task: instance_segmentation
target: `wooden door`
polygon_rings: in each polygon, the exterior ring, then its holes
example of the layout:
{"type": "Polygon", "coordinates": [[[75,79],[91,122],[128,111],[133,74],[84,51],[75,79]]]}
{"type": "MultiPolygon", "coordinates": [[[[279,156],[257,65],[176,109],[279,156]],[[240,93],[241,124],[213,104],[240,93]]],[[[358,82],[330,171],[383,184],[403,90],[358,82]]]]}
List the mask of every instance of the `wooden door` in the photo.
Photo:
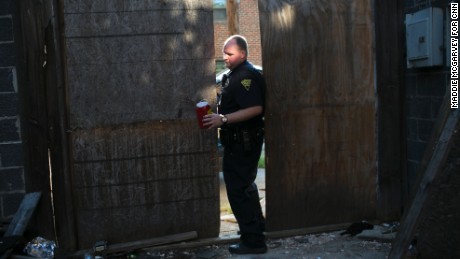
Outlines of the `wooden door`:
{"type": "Polygon", "coordinates": [[[259,0],[264,73],[267,82],[266,139],[266,167],[267,227],[269,231],[282,230],[349,222],[364,219],[374,219],[376,210],[377,171],[376,166],[376,103],[374,80],[372,1],[358,0],[339,0],[335,1],[317,0],[307,1],[259,0]]]}
{"type": "Polygon", "coordinates": [[[63,0],[62,4],[63,10],[66,84],[67,90],[68,134],[70,154],[70,184],[76,232],[77,248],[89,248],[98,240],[105,240],[112,244],[144,239],[189,231],[197,231],[200,237],[218,236],[219,231],[219,196],[217,146],[216,132],[198,129],[194,108],[196,102],[203,98],[215,100],[214,80],[215,74],[213,32],[212,1],[191,0],[185,1],[121,1],[89,0],[77,1],[63,0]]]}
{"type": "Polygon", "coordinates": [[[40,202],[29,225],[29,231],[31,235],[40,235],[46,239],[55,239],[55,231],[53,221],[53,215],[50,180],[49,149],[52,139],[49,132],[54,125],[48,120],[53,114],[53,101],[50,95],[50,89],[55,87],[49,75],[53,69],[49,58],[45,52],[45,45],[50,52],[55,50],[48,41],[49,23],[52,9],[50,1],[33,1],[25,0],[15,2],[15,13],[14,17],[15,31],[15,41],[17,45],[18,88],[20,93],[21,117],[21,135],[24,146],[24,176],[26,192],[41,192],[40,202]]]}

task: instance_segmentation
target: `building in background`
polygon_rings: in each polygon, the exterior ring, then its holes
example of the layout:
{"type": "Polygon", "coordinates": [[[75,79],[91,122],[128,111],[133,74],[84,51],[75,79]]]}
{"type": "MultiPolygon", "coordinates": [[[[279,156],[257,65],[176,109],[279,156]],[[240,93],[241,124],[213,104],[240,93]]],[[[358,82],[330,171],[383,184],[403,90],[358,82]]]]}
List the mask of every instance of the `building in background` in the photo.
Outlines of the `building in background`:
{"type": "MultiPolygon", "coordinates": [[[[259,19],[258,0],[234,0],[237,12],[236,15],[235,13],[237,33],[247,38],[249,47],[249,53],[248,60],[253,64],[262,66],[262,61],[261,44],[259,19]]],[[[227,0],[214,0],[214,30],[215,48],[216,70],[217,72],[225,68],[222,58],[222,44],[231,34],[229,28],[227,12],[227,0]]]]}

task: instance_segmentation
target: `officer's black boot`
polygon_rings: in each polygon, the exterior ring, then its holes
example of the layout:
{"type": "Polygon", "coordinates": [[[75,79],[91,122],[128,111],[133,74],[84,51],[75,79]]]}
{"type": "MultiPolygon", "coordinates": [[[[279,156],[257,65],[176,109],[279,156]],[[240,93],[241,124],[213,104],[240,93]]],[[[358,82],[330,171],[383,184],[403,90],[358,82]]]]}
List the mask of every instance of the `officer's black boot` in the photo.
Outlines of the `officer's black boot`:
{"type": "Polygon", "coordinates": [[[243,234],[241,237],[241,242],[238,244],[232,245],[228,248],[230,253],[239,254],[262,254],[267,252],[267,247],[265,243],[265,237],[264,235],[256,234],[243,234]]]}

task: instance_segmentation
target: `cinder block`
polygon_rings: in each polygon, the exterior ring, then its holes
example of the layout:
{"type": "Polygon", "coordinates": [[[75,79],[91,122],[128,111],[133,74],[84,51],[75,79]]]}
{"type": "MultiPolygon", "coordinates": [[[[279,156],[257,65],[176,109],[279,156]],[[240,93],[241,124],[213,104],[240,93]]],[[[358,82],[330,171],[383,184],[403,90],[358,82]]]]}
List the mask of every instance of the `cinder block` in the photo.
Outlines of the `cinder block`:
{"type": "Polygon", "coordinates": [[[15,57],[15,50],[14,43],[2,43],[4,44],[0,44],[0,67],[13,66],[16,64],[15,57]]]}
{"type": "Polygon", "coordinates": [[[13,4],[15,0],[2,0],[0,6],[0,15],[3,15],[12,14],[13,10],[13,4]]]}
{"type": "Polygon", "coordinates": [[[447,82],[446,79],[446,74],[444,73],[437,73],[433,74],[432,73],[428,74],[423,74],[419,75],[417,82],[417,94],[420,96],[432,96],[441,97],[445,95],[447,82]]]}
{"type": "Polygon", "coordinates": [[[0,133],[1,131],[0,138],[0,142],[19,141],[21,140],[20,135],[20,130],[18,127],[18,121],[17,117],[12,119],[0,119],[0,133]]]}
{"type": "Polygon", "coordinates": [[[6,167],[23,166],[23,148],[22,143],[15,143],[13,144],[0,144],[0,163],[1,161],[0,167],[6,167]]]}
{"type": "Polygon", "coordinates": [[[4,18],[0,18],[0,42],[5,41],[14,41],[12,17],[2,17],[4,18]]]}
{"type": "Polygon", "coordinates": [[[21,166],[20,168],[6,169],[0,169],[0,188],[3,192],[20,191],[24,191],[25,186],[24,181],[23,169],[21,166]]]}
{"type": "Polygon", "coordinates": [[[0,68],[0,93],[12,93],[16,91],[14,88],[14,83],[13,85],[14,80],[17,80],[14,78],[14,74],[12,68],[0,68]]]}
{"type": "Polygon", "coordinates": [[[409,140],[407,144],[407,158],[410,160],[421,161],[422,158],[426,148],[427,144],[426,142],[418,141],[411,141],[409,140]]]}
{"type": "Polygon", "coordinates": [[[407,138],[410,140],[418,140],[419,136],[418,135],[418,120],[416,119],[407,119],[407,138]]]}
{"type": "Polygon", "coordinates": [[[8,94],[1,94],[0,97],[0,117],[10,117],[17,116],[18,114],[18,97],[16,93],[10,93],[8,94]]]}
{"type": "Polygon", "coordinates": [[[418,138],[423,141],[429,141],[433,130],[434,121],[428,120],[419,120],[418,123],[418,138]]]}
{"type": "Polygon", "coordinates": [[[2,194],[1,198],[3,202],[3,218],[13,218],[25,194],[23,193],[12,193],[10,194],[2,194]]]}

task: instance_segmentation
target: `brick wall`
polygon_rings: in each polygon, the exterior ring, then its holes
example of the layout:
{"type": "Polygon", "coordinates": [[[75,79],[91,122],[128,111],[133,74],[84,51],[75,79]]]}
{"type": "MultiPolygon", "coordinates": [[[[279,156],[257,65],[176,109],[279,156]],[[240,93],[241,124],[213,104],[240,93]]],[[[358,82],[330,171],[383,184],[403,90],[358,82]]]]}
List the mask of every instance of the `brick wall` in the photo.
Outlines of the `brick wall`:
{"type": "Polygon", "coordinates": [[[249,49],[249,61],[253,63],[253,64],[262,65],[261,50],[260,27],[259,19],[258,2],[257,0],[241,0],[239,6],[239,16],[240,34],[246,37],[248,41],[249,49]]]}
{"type": "Polygon", "coordinates": [[[7,220],[13,217],[24,195],[24,177],[22,147],[21,134],[20,136],[19,102],[16,69],[15,40],[13,26],[13,4],[15,0],[3,0],[0,6],[0,220],[7,220]]]}
{"type": "Polygon", "coordinates": [[[214,34],[215,54],[215,59],[217,60],[221,60],[222,58],[222,46],[224,41],[230,36],[228,31],[227,24],[226,22],[215,22],[214,25],[214,34]]]}
{"type": "MultiPolygon", "coordinates": [[[[258,0],[240,0],[238,8],[239,12],[238,16],[239,26],[239,34],[243,35],[248,40],[249,54],[248,60],[252,63],[258,65],[262,65],[261,45],[259,19],[258,4],[258,0]]],[[[215,60],[222,60],[222,45],[225,40],[230,36],[227,26],[227,22],[215,22],[214,25],[215,54],[215,60]]]]}
{"type": "MultiPolygon", "coordinates": [[[[449,88],[450,67],[445,65],[437,67],[418,68],[406,69],[405,76],[405,108],[406,130],[406,145],[408,190],[412,190],[415,181],[417,176],[416,173],[432,133],[443,98],[449,88]]],[[[405,13],[412,13],[431,6],[446,9],[450,1],[444,0],[405,0],[405,13]]]]}

